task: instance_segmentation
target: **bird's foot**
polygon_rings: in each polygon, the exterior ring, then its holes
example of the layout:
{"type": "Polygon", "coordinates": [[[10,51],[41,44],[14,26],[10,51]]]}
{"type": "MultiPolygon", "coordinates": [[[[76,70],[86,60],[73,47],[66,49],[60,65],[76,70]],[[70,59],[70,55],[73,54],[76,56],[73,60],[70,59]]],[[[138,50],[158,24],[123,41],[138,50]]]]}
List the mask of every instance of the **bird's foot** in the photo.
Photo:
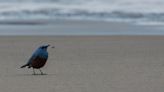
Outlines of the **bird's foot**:
{"type": "Polygon", "coordinates": [[[34,73],[31,75],[48,75],[45,73],[34,73]]]}

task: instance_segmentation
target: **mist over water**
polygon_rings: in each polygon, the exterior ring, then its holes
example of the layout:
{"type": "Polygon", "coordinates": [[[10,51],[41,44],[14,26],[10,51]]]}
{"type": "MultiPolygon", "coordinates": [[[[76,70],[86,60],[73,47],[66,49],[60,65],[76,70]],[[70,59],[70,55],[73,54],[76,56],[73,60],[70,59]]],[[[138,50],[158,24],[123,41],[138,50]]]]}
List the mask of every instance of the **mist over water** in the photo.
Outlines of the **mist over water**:
{"type": "Polygon", "coordinates": [[[0,0],[0,21],[9,20],[24,20],[45,19],[75,19],[90,20],[111,21],[131,22],[141,24],[163,24],[164,22],[164,1],[162,0],[0,0]]]}

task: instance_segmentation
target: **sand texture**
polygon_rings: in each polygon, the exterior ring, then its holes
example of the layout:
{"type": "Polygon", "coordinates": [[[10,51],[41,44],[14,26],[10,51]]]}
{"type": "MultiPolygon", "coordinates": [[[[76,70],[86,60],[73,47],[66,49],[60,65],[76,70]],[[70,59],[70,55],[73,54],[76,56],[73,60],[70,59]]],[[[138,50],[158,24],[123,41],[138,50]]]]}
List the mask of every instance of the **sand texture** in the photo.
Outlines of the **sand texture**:
{"type": "MultiPolygon", "coordinates": [[[[80,37],[72,36],[35,36],[37,37],[31,36],[8,36],[1,36],[0,39],[0,89],[1,92],[163,92],[164,90],[164,37],[160,36],[78,36],[80,37]],[[49,48],[49,58],[46,66],[42,69],[44,73],[47,73],[47,75],[32,75],[32,69],[20,69],[20,66],[26,63],[34,50],[40,45],[44,44],[44,43],[48,44],[55,45],[56,49],[49,48]]],[[[36,72],[39,73],[39,71],[36,72]]]]}

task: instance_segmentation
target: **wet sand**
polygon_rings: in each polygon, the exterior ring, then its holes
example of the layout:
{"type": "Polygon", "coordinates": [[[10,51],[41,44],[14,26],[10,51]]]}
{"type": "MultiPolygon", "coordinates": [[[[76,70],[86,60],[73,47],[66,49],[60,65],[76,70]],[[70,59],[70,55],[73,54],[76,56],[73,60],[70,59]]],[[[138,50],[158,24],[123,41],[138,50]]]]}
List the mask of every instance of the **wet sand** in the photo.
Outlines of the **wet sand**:
{"type": "MultiPolygon", "coordinates": [[[[0,36],[0,59],[0,90],[3,92],[163,92],[164,88],[164,36],[0,36]],[[20,69],[19,67],[25,63],[26,63],[31,54],[38,46],[47,43],[55,46],[55,49],[51,48],[48,49],[49,53],[49,58],[46,66],[41,70],[48,75],[32,75],[32,69],[20,69]]],[[[39,73],[39,71],[36,72],[39,73]]]]}

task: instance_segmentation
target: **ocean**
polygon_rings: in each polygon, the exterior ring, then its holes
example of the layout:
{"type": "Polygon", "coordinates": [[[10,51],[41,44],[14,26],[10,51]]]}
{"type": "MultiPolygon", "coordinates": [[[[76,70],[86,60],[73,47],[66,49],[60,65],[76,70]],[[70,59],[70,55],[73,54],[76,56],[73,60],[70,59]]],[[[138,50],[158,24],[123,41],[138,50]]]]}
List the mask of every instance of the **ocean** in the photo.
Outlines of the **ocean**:
{"type": "Polygon", "coordinates": [[[126,22],[143,25],[159,25],[164,24],[164,0],[0,0],[0,21],[1,23],[5,21],[16,20],[40,20],[45,19],[52,20],[59,19],[80,20],[88,20],[105,21],[109,21],[126,22]]]}

